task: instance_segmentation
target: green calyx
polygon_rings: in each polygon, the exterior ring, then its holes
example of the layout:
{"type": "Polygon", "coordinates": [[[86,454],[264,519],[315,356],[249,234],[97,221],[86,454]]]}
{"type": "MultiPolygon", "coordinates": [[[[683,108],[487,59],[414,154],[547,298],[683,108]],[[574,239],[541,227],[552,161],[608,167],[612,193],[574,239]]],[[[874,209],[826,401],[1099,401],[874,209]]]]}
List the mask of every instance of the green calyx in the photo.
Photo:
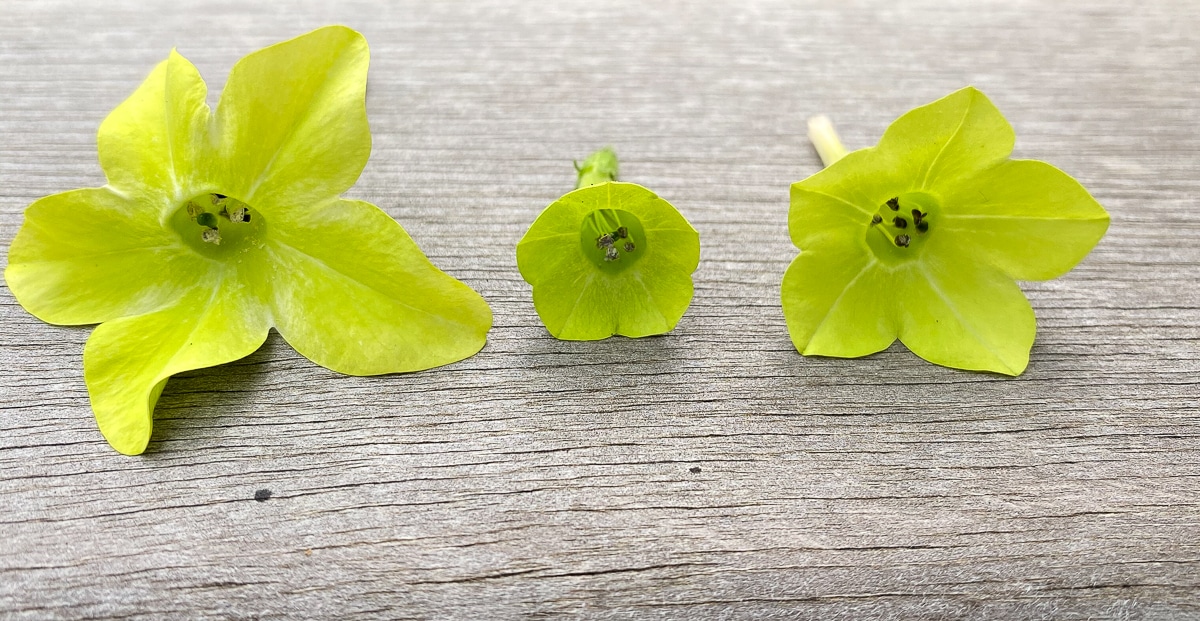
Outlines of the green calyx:
{"type": "Polygon", "coordinates": [[[597,340],[616,335],[639,337],[665,333],[673,329],[689,305],[693,291],[691,276],[699,262],[699,235],[674,207],[640,185],[616,181],[618,165],[615,153],[607,147],[589,156],[578,169],[578,188],[551,204],[541,213],[517,245],[517,262],[523,278],[533,286],[533,301],[540,318],[554,337],[567,340],[597,340]]]}

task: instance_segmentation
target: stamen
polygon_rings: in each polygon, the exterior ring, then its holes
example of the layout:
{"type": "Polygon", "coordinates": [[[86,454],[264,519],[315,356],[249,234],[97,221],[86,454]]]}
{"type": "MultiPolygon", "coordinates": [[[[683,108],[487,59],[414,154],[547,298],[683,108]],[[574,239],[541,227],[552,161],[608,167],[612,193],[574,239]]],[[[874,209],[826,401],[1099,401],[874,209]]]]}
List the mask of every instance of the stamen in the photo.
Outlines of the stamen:
{"type": "Polygon", "coordinates": [[[231,222],[249,222],[249,211],[244,207],[239,207],[230,212],[228,216],[231,222]]]}
{"type": "Polygon", "coordinates": [[[186,206],[188,216],[194,220],[201,214],[205,212],[202,207],[201,207],[193,201],[189,201],[186,206]]]}
{"type": "Polygon", "coordinates": [[[903,229],[907,227],[907,221],[902,217],[898,216],[894,218],[893,223],[897,228],[903,229]]]}
{"type": "Polygon", "coordinates": [[[616,248],[611,246],[607,247],[605,255],[605,261],[614,261],[620,259],[619,254],[616,248]]]}
{"type": "Polygon", "coordinates": [[[882,221],[882,216],[878,214],[875,214],[871,220],[871,224],[872,226],[880,224],[882,221]]]}
{"type": "Polygon", "coordinates": [[[618,228],[618,230],[614,233],[614,237],[618,239],[624,239],[628,237],[627,227],[622,226],[618,228]]]}
{"type": "Polygon", "coordinates": [[[903,234],[896,236],[895,241],[896,245],[902,247],[908,247],[910,242],[910,238],[907,234],[903,234]]]}
{"type": "Polygon", "coordinates": [[[899,211],[899,204],[898,197],[893,197],[887,201],[887,205],[891,210],[895,211],[899,211]]]}
{"type": "Polygon", "coordinates": [[[922,220],[926,214],[924,214],[918,209],[912,209],[911,211],[914,223],[918,225],[922,222],[922,220]]]}
{"type": "Polygon", "coordinates": [[[627,252],[633,252],[635,248],[635,245],[631,242],[626,242],[624,245],[624,250],[627,252]]]}
{"type": "Polygon", "coordinates": [[[611,247],[614,242],[613,236],[606,233],[597,238],[597,243],[596,241],[597,248],[606,247],[611,247]]]}
{"type": "Polygon", "coordinates": [[[216,245],[220,245],[221,241],[221,237],[218,228],[209,228],[204,230],[201,237],[204,242],[216,245]]]}
{"type": "Polygon", "coordinates": [[[929,226],[928,222],[921,221],[916,224],[916,228],[919,233],[924,233],[928,231],[929,226]]]}

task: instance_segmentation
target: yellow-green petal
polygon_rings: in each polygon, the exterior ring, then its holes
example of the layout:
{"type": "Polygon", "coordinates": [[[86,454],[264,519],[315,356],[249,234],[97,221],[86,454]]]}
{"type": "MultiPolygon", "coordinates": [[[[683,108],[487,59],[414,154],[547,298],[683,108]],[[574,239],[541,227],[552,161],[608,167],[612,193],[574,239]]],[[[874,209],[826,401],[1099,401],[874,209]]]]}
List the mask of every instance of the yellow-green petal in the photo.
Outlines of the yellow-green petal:
{"type": "Polygon", "coordinates": [[[339,200],[291,211],[287,226],[274,229],[267,250],[275,267],[270,304],[278,331],[300,354],[323,366],[352,376],[423,370],[467,358],[483,348],[492,318],[488,305],[475,291],[436,268],[395,220],[368,202],[339,200]]]}
{"type": "Polygon", "coordinates": [[[87,324],[148,312],[173,302],[208,269],[206,261],[183,246],[178,236],[144,213],[136,200],[126,199],[107,188],[75,190],[42,198],[26,209],[24,222],[11,246],[5,278],[16,299],[31,313],[45,321],[58,324],[87,324]]]}
{"type": "Polygon", "coordinates": [[[146,210],[151,217],[157,217],[197,192],[198,170],[206,167],[211,150],[208,137],[210,112],[206,102],[206,86],[196,68],[179,53],[172,51],[168,59],[157,66],[135,92],[112,112],[101,125],[97,137],[100,162],[110,185],[123,195],[132,198],[136,210],[146,210]]]}
{"type": "Polygon", "coordinates": [[[984,263],[974,262],[954,251],[927,252],[924,260],[905,263],[894,281],[901,341],[918,356],[933,363],[962,369],[991,371],[1015,376],[1023,372],[1027,365],[1036,330],[1033,311],[1024,295],[1008,275],[984,263]]]}
{"type": "Polygon", "coordinates": [[[782,286],[782,302],[789,333],[795,346],[802,354],[841,357],[859,357],[886,349],[896,338],[898,329],[894,317],[895,299],[888,293],[897,289],[895,279],[890,269],[864,249],[849,244],[802,251],[793,261],[785,274],[782,286]]]}
{"type": "Polygon", "coordinates": [[[106,322],[94,330],[84,349],[84,374],[97,423],[106,440],[120,453],[131,455],[143,452],[151,436],[153,409],[169,377],[177,373],[227,363],[249,355],[263,343],[270,327],[267,317],[238,276],[214,272],[205,276],[201,283],[171,306],[155,312],[106,322]]]}
{"type": "Polygon", "coordinates": [[[1102,238],[1109,224],[1109,215],[1080,184],[1064,172],[1044,162],[1028,160],[1006,160],[966,178],[939,188],[944,206],[943,221],[938,223],[938,235],[952,241],[962,256],[992,264],[1014,278],[1024,280],[1042,280],[1058,277],[1077,265],[1102,238]]]}
{"type": "Polygon", "coordinates": [[[256,208],[278,214],[295,205],[306,205],[336,197],[351,187],[364,168],[372,148],[365,107],[365,93],[369,54],[367,43],[360,33],[342,26],[330,26],[257,51],[240,60],[231,71],[216,112],[220,165],[215,177],[220,180],[223,194],[234,196],[256,208]]]}
{"type": "Polygon", "coordinates": [[[875,149],[885,158],[895,163],[897,172],[901,172],[909,181],[911,189],[933,189],[960,177],[969,175],[1007,157],[1012,151],[1015,135],[1009,123],[983,93],[973,87],[966,87],[938,100],[907,112],[889,126],[875,149]]]}

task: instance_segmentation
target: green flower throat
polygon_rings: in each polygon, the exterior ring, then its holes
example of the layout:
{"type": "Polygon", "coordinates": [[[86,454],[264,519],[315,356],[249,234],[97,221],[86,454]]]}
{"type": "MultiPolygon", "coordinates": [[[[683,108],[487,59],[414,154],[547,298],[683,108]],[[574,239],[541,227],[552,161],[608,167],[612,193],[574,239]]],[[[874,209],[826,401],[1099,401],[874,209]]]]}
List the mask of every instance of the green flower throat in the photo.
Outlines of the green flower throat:
{"type": "Polygon", "coordinates": [[[597,209],[588,214],[581,223],[580,242],[582,251],[595,265],[608,272],[617,272],[625,270],[640,259],[646,253],[646,237],[640,220],[630,212],[617,209],[597,209]]]}
{"type": "Polygon", "coordinates": [[[255,245],[262,237],[266,225],[261,214],[242,201],[219,193],[206,193],[189,200],[173,214],[170,224],[188,246],[205,256],[212,257],[226,256],[255,245]]]}
{"type": "Polygon", "coordinates": [[[869,222],[867,234],[868,244],[879,258],[888,261],[902,260],[918,255],[937,221],[936,213],[939,209],[938,201],[930,194],[923,192],[911,192],[890,198],[880,206],[869,222]]]}

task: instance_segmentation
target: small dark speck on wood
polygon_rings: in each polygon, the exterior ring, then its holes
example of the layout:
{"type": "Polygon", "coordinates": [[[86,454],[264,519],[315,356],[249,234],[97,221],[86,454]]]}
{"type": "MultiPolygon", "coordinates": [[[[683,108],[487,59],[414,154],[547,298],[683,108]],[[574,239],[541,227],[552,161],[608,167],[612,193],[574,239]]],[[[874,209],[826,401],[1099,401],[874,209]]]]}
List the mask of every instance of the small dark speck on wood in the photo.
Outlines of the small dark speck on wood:
{"type": "Polygon", "coordinates": [[[254,500],[259,502],[263,502],[269,499],[272,495],[271,490],[267,489],[260,489],[255,492],[254,496],[254,500]]]}

